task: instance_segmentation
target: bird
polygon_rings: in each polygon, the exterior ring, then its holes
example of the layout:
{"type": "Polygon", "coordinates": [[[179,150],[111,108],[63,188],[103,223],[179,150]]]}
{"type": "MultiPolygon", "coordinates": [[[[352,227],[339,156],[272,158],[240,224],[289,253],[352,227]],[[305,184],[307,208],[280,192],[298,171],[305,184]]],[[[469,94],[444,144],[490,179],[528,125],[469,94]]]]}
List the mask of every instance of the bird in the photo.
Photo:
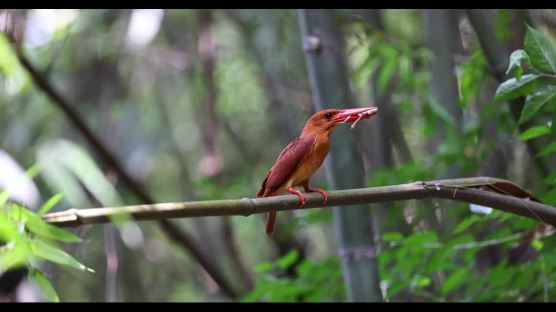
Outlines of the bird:
{"type": "MultiPolygon", "coordinates": [[[[260,188],[257,193],[257,197],[268,197],[280,195],[287,192],[297,195],[301,202],[299,208],[303,208],[306,202],[305,197],[296,187],[302,187],[306,193],[317,192],[322,195],[325,203],[328,199],[328,193],[320,188],[310,188],[309,179],[321,166],[329,151],[331,134],[337,125],[349,122],[353,123],[352,130],[360,119],[368,119],[379,112],[379,107],[365,107],[363,108],[339,109],[326,109],[313,114],[307,121],[300,135],[284,148],[267,174],[260,188]]],[[[266,235],[272,237],[277,214],[275,210],[267,214],[266,227],[266,235]]]]}

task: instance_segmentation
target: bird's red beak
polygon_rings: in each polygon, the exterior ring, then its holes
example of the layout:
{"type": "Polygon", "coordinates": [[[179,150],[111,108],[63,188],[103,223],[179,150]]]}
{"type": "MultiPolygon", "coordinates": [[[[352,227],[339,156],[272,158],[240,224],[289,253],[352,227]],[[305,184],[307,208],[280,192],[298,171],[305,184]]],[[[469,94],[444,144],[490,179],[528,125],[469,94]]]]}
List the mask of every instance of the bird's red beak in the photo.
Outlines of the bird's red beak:
{"type": "Polygon", "coordinates": [[[366,108],[345,109],[336,114],[332,120],[335,124],[339,124],[349,122],[356,122],[362,119],[368,119],[372,116],[378,113],[379,109],[378,107],[364,107],[366,108]]]}

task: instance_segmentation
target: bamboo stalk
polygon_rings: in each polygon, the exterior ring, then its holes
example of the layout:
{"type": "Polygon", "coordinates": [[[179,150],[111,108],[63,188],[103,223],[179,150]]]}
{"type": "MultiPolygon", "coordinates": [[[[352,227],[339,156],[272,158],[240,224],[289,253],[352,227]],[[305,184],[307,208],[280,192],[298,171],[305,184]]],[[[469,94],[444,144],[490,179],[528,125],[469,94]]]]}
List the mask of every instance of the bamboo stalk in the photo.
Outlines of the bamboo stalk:
{"type": "MultiPolygon", "coordinates": [[[[556,227],[556,208],[527,198],[521,198],[474,188],[491,185],[495,183],[512,183],[505,180],[483,177],[475,178],[452,179],[423,182],[417,182],[388,186],[354,189],[349,189],[329,192],[329,199],[325,205],[322,201],[322,195],[313,193],[306,194],[306,208],[329,207],[430,198],[446,199],[481,205],[537,220],[556,227]]],[[[61,227],[69,227],[90,224],[99,224],[108,223],[119,216],[128,216],[136,221],[215,216],[227,216],[240,215],[247,216],[274,211],[282,211],[299,209],[299,198],[294,195],[283,195],[266,198],[247,198],[228,200],[219,200],[153,204],[85,209],[77,209],[73,208],[65,211],[50,213],[43,216],[45,221],[61,227]]]]}
{"type": "MultiPolygon", "coordinates": [[[[333,10],[313,9],[303,9],[298,11],[300,29],[314,105],[316,111],[328,108],[350,108],[358,106],[350,89],[345,50],[345,42],[340,25],[333,10]]],[[[378,302],[383,300],[380,285],[380,280],[373,236],[376,235],[374,217],[368,205],[359,205],[348,209],[338,206],[334,208],[334,220],[338,244],[341,251],[341,263],[348,301],[378,302]]],[[[325,170],[329,184],[333,188],[345,189],[365,187],[365,180],[362,160],[357,150],[355,138],[346,127],[338,127],[332,136],[330,146],[330,152],[325,163],[325,170]]]]}

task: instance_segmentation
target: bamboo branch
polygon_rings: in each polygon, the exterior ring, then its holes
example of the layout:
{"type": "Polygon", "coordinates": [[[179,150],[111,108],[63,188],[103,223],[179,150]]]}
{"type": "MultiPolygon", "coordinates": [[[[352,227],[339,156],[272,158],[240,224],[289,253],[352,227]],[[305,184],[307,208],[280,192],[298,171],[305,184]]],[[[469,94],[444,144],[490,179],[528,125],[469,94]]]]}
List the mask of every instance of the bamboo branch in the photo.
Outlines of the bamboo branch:
{"type": "MultiPolygon", "coordinates": [[[[323,204],[322,197],[317,194],[311,193],[306,195],[306,208],[328,207],[430,198],[446,199],[481,205],[537,220],[556,227],[556,208],[536,201],[528,197],[518,197],[489,191],[483,188],[501,183],[515,185],[508,181],[486,177],[453,179],[423,182],[416,182],[389,186],[331,191],[327,203],[323,204]]],[[[123,216],[128,216],[138,221],[143,220],[155,220],[171,218],[176,218],[241,215],[246,216],[274,211],[282,211],[299,209],[299,197],[292,195],[284,195],[266,198],[245,198],[233,200],[219,200],[127,206],[86,209],[70,209],[65,211],[46,214],[42,218],[48,222],[61,227],[69,227],[90,224],[109,223],[114,217],[123,216]]],[[[521,189],[516,195],[523,196],[527,193],[521,189]]]]}

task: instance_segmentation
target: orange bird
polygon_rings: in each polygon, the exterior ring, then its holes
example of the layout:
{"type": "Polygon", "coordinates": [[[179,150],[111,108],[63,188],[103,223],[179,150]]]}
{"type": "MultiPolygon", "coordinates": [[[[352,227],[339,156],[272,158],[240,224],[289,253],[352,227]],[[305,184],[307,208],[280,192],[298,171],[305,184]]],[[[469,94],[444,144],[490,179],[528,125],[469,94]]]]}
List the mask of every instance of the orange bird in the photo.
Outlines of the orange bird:
{"type": "MultiPolygon", "coordinates": [[[[323,194],[325,204],[329,196],[327,192],[318,188],[313,189],[309,187],[309,179],[319,168],[328,154],[330,145],[330,136],[335,126],[348,122],[354,122],[352,129],[360,119],[367,119],[376,114],[379,109],[374,107],[351,109],[329,109],[318,112],[309,118],[304,127],[300,136],[287,145],[280,154],[264,180],[258,192],[256,197],[267,197],[279,195],[288,192],[297,195],[301,201],[300,209],[305,206],[305,198],[302,193],[294,188],[302,186],[306,192],[318,192],[323,194]]],[[[268,236],[272,235],[276,218],[276,211],[268,213],[266,225],[266,232],[268,236]]]]}

